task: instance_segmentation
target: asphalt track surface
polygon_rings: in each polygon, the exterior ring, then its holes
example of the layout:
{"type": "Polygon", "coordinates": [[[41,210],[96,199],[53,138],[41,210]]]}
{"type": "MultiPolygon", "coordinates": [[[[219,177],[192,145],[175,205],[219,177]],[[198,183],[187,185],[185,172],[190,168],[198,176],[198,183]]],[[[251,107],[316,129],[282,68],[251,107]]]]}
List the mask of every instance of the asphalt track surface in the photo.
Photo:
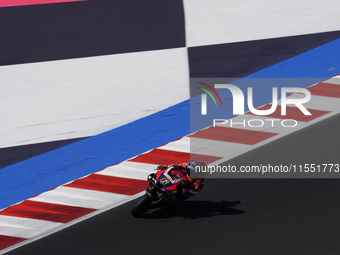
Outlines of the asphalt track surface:
{"type": "MultiPolygon", "coordinates": [[[[133,218],[129,212],[136,201],[127,203],[56,233],[7,253],[11,255],[32,255],[61,254],[65,255],[108,254],[217,254],[286,254],[319,254],[336,255],[340,254],[340,203],[340,179],[208,179],[203,191],[194,198],[185,202],[180,206],[156,210],[148,214],[143,218],[133,218]]],[[[295,160],[306,162],[339,163],[340,146],[339,139],[340,114],[287,136],[233,159],[232,163],[268,161],[272,162],[289,163],[295,160]]]]}

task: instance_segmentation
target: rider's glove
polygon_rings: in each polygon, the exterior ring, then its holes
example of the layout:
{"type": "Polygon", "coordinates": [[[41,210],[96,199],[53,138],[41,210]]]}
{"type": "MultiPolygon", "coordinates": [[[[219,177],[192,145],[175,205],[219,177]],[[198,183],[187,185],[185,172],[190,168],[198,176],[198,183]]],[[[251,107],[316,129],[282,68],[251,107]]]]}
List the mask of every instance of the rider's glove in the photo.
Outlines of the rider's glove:
{"type": "Polygon", "coordinates": [[[167,166],[161,165],[160,165],[155,169],[158,170],[163,170],[167,168],[167,166]]]}
{"type": "Polygon", "coordinates": [[[182,188],[181,193],[181,197],[185,199],[189,197],[189,194],[187,189],[186,188],[182,188]]]}

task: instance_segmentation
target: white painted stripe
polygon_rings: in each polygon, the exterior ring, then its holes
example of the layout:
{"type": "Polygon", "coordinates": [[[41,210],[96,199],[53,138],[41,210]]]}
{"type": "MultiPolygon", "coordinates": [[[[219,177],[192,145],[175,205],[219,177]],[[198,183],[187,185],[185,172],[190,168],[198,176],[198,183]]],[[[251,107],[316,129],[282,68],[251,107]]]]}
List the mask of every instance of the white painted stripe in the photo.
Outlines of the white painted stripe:
{"type": "Polygon", "coordinates": [[[26,238],[30,238],[48,230],[55,228],[63,224],[61,223],[57,223],[48,221],[31,219],[25,218],[0,215],[0,234],[5,235],[16,237],[26,238]]]}
{"type": "Polygon", "coordinates": [[[156,169],[158,165],[152,164],[141,163],[135,162],[125,161],[121,163],[110,167],[95,173],[98,174],[112,176],[118,177],[129,178],[133,179],[146,180],[147,176],[151,173],[156,169]]]}
{"type": "Polygon", "coordinates": [[[232,155],[236,152],[248,148],[250,145],[228,142],[219,141],[207,139],[193,138],[191,138],[191,147],[192,153],[204,155],[223,157],[230,155],[232,155]]]}
{"type": "Polygon", "coordinates": [[[70,187],[60,186],[55,189],[45,192],[35,197],[28,199],[29,200],[41,202],[59,204],[66,205],[75,206],[94,209],[99,209],[104,207],[110,204],[121,201],[121,200],[126,199],[127,195],[110,193],[109,192],[105,192],[90,190],[74,188],[70,187]]]}
{"type": "Polygon", "coordinates": [[[187,48],[180,48],[137,52],[53,61],[5,66],[0,66],[0,103],[1,113],[0,148],[35,143],[96,135],[109,130],[160,111],[183,101],[189,99],[189,78],[187,48]]]}
{"type": "Polygon", "coordinates": [[[181,139],[175,141],[163,146],[162,146],[157,149],[162,149],[182,152],[198,154],[212,156],[217,156],[222,157],[228,154],[232,153],[236,150],[240,150],[250,145],[219,141],[198,138],[192,137],[184,137],[181,139]]]}
{"type": "Polygon", "coordinates": [[[283,1],[263,0],[259,1],[249,0],[236,1],[216,0],[184,0],[184,4],[186,29],[186,38],[187,46],[202,46],[216,44],[254,40],[315,33],[330,31],[337,31],[340,25],[339,14],[340,2],[332,0],[314,1],[303,1],[289,0],[283,1]]]}
{"type": "Polygon", "coordinates": [[[336,85],[340,85],[340,75],[333,77],[332,78],[325,81],[323,82],[332,84],[336,85]]]}
{"type": "Polygon", "coordinates": [[[158,148],[158,149],[162,149],[166,150],[182,152],[190,153],[190,144],[191,138],[187,137],[184,137],[180,139],[169,143],[158,148]]]}

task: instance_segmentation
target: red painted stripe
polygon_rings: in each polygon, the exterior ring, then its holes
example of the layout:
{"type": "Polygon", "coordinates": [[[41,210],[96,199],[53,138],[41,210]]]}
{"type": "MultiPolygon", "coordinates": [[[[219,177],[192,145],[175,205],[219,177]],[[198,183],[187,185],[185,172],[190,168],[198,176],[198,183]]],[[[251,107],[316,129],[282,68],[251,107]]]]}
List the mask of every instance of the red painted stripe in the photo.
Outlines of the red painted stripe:
{"type": "Polygon", "coordinates": [[[56,222],[65,223],[89,213],[95,211],[95,209],[84,208],[80,207],[62,205],[25,200],[25,201],[19,204],[11,206],[1,211],[0,210],[0,215],[3,215],[19,217],[36,219],[56,222]]]}
{"type": "Polygon", "coordinates": [[[23,241],[26,240],[25,238],[13,237],[12,236],[0,235],[0,250],[8,247],[15,244],[23,241]]]}
{"type": "Polygon", "coordinates": [[[183,162],[190,161],[190,159],[196,159],[196,160],[205,162],[208,164],[218,160],[222,158],[219,157],[211,156],[189,153],[181,152],[159,149],[155,149],[147,153],[143,154],[142,154],[128,161],[136,162],[154,164],[163,165],[178,164],[183,162]]]}
{"type": "Polygon", "coordinates": [[[256,131],[241,129],[226,127],[221,127],[215,126],[217,127],[211,127],[197,132],[189,136],[193,137],[220,141],[238,143],[252,145],[267,139],[276,135],[276,133],[264,132],[260,131],[256,131]]]}
{"type": "MultiPolygon", "coordinates": [[[[147,181],[133,179],[118,177],[109,176],[94,174],[87,176],[87,177],[76,180],[71,183],[63,186],[85,189],[94,190],[106,192],[116,193],[120,194],[133,195],[142,191],[146,189],[148,185],[147,181]]],[[[150,169],[150,173],[151,171],[154,169],[150,169]]]]}
{"type": "Polygon", "coordinates": [[[307,88],[311,93],[313,95],[323,96],[330,97],[340,98],[340,85],[337,85],[324,82],[321,82],[316,85],[308,88],[307,88]]]}
{"type": "MultiPolygon", "coordinates": [[[[319,117],[329,113],[329,111],[325,111],[312,109],[308,109],[308,111],[313,115],[307,115],[309,116],[304,115],[299,108],[287,106],[286,109],[286,115],[281,115],[281,105],[278,105],[277,108],[273,114],[267,115],[265,117],[275,118],[284,119],[293,119],[297,121],[308,122],[319,117]]],[[[260,110],[270,109],[270,104],[268,104],[262,107],[256,109],[260,110]]],[[[250,112],[247,112],[248,113],[246,114],[255,115],[250,112]]]]}
{"type": "Polygon", "coordinates": [[[86,0],[0,0],[0,7],[4,7],[19,6],[30,5],[47,4],[58,3],[73,2],[84,1],[88,1],[86,0]]]}

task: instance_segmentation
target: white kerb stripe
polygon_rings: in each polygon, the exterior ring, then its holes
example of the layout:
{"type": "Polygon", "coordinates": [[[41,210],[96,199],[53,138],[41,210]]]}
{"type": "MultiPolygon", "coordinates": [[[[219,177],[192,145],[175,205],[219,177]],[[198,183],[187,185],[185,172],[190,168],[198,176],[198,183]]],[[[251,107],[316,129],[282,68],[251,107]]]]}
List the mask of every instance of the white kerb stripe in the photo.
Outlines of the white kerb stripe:
{"type": "Polygon", "coordinates": [[[323,82],[327,83],[330,83],[336,85],[340,85],[340,75],[333,77],[332,78],[325,81],[323,82]]]}
{"type": "Polygon", "coordinates": [[[8,216],[4,215],[0,215],[0,234],[5,235],[16,237],[26,238],[30,238],[48,230],[55,228],[63,224],[49,221],[31,219],[25,218],[8,216]]]}
{"type": "Polygon", "coordinates": [[[242,144],[238,143],[226,142],[208,139],[204,139],[191,137],[191,143],[192,153],[203,155],[209,155],[213,156],[224,157],[227,155],[233,154],[236,150],[237,151],[243,150],[249,147],[251,145],[242,144]]]}
{"type": "Polygon", "coordinates": [[[188,137],[184,137],[180,139],[169,143],[158,148],[159,149],[169,150],[172,151],[176,151],[190,153],[190,138],[188,137]]]}
{"type": "Polygon", "coordinates": [[[183,137],[183,138],[167,144],[158,148],[159,149],[169,150],[196,154],[214,156],[224,157],[230,153],[232,153],[236,150],[242,150],[249,145],[235,143],[219,141],[208,139],[204,139],[192,137],[183,137]]]}
{"type": "Polygon", "coordinates": [[[119,177],[135,179],[142,180],[146,180],[147,176],[151,173],[154,172],[158,165],[152,164],[133,162],[125,161],[120,164],[112,166],[100,171],[96,172],[96,174],[119,177]]]}
{"type": "Polygon", "coordinates": [[[127,198],[127,195],[110,193],[109,192],[105,192],[74,188],[61,186],[57,188],[43,193],[35,197],[28,199],[29,200],[50,203],[66,205],[75,206],[94,209],[99,209],[104,207],[110,204],[113,204],[127,198]]]}

